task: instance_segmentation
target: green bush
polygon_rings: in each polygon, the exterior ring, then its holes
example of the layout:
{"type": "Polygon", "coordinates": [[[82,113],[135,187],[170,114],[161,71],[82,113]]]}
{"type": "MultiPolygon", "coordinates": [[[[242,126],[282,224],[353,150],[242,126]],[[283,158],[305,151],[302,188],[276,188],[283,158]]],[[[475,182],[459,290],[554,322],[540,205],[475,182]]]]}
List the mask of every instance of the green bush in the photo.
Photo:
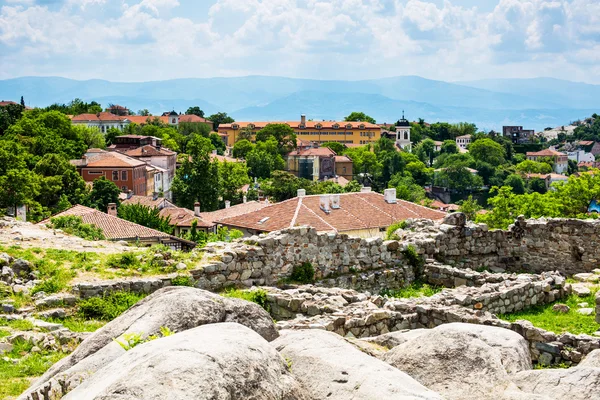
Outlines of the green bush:
{"type": "Polygon", "coordinates": [[[188,275],[179,275],[171,279],[171,284],[174,286],[185,286],[194,287],[196,283],[192,277],[188,275]]]}
{"type": "Polygon", "coordinates": [[[314,280],[315,270],[310,262],[305,262],[298,266],[294,266],[290,279],[295,282],[304,283],[312,283],[314,280]]]}
{"type": "Polygon", "coordinates": [[[88,240],[101,240],[105,239],[102,230],[94,225],[84,223],[82,217],[78,216],[62,216],[51,218],[49,226],[50,228],[61,229],[65,232],[88,240]]]}
{"type": "Polygon", "coordinates": [[[380,292],[380,295],[389,297],[402,298],[429,297],[433,296],[434,294],[439,293],[442,289],[440,286],[430,285],[419,280],[413,282],[409,285],[403,288],[394,290],[390,289],[385,289],[380,292]]]}
{"type": "Polygon", "coordinates": [[[123,292],[114,292],[102,297],[95,297],[80,301],[78,305],[79,309],[79,314],[86,319],[92,319],[108,321],[112,320],[117,317],[135,304],[140,300],[145,297],[145,295],[122,291],[123,292]]]}
{"type": "Polygon", "coordinates": [[[107,260],[107,266],[110,268],[114,268],[129,269],[141,266],[140,265],[140,261],[138,259],[136,254],[131,252],[126,252],[124,253],[111,255],[107,260]]]}
{"type": "Polygon", "coordinates": [[[415,268],[419,268],[423,266],[424,262],[424,261],[423,257],[419,255],[415,247],[411,245],[409,245],[406,250],[402,251],[402,253],[407,260],[410,265],[415,268]]]}
{"type": "Polygon", "coordinates": [[[399,240],[399,237],[394,233],[399,229],[405,229],[407,225],[406,221],[398,221],[389,226],[386,231],[386,240],[399,240]]]}
{"type": "Polygon", "coordinates": [[[264,289],[248,290],[230,289],[222,293],[223,297],[228,297],[239,298],[248,301],[253,302],[259,305],[268,312],[271,311],[267,301],[267,293],[264,289]]]}

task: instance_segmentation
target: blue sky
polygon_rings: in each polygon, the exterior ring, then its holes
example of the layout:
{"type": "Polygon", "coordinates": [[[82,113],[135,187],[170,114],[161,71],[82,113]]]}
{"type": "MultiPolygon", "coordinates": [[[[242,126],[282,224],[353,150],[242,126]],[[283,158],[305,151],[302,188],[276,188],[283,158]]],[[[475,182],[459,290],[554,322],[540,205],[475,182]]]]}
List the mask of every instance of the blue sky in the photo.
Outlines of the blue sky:
{"type": "Polygon", "coordinates": [[[60,76],[77,79],[97,78],[118,81],[141,81],[193,77],[271,75],[323,79],[364,79],[404,75],[416,75],[449,81],[483,79],[546,76],[600,84],[600,0],[216,0],[0,0],[0,79],[22,76],[60,76]]]}

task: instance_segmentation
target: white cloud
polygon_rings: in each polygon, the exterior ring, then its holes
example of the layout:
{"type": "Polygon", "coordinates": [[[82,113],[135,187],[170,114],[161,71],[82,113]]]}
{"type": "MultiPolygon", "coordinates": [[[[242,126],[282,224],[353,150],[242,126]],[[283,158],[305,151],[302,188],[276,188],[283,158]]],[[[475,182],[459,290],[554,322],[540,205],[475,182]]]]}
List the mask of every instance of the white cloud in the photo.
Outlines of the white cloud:
{"type": "Polygon", "coordinates": [[[201,23],[184,12],[196,6],[196,0],[69,0],[59,7],[38,6],[31,0],[6,0],[0,10],[0,61],[5,67],[0,72],[0,77],[49,74],[81,78],[99,77],[116,80],[148,80],[180,77],[267,74],[321,78],[367,78],[383,76],[414,74],[435,78],[455,80],[497,76],[551,76],[597,81],[597,50],[600,45],[600,3],[594,0],[495,0],[496,6],[491,12],[457,6],[454,0],[445,0],[440,6],[428,1],[415,0],[216,0],[201,23]]]}

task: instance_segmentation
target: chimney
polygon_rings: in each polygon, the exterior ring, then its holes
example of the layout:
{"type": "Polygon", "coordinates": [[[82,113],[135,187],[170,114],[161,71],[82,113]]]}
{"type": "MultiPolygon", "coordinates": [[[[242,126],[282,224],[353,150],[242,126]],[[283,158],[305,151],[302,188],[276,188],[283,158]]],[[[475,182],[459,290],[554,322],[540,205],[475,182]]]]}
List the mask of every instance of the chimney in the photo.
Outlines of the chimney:
{"type": "Polygon", "coordinates": [[[363,187],[365,186],[361,187],[361,193],[366,193],[371,192],[371,187],[363,187]]]}
{"type": "Polygon", "coordinates": [[[306,116],[307,115],[303,114],[301,116],[301,124],[304,125],[306,124],[306,116]]]}
{"type": "Polygon", "coordinates": [[[87,164],[88,157],[84,154],[81,159],[82,161],[82,163],[85,167],[87,164]]]}
{"type": "Polygon", "coordinates": [[[226,210],[228,208],[230,208],[231,202],[228,200],[226,200],[225,202],[225,206],[226,210]]]}
{"type": "Polygon", "coordinates": [[[196,201],[194,204],[194,214],[196,217],[200,217],[200,202],[196,201]]]}
{"type": "Polygon", "coordinates": [[[127,193],[127,199],[131,199],[131,198],[134,194],[133,190],[129,190],[127,193]]]}
{"type": "Polygon", "coordinates": [[[115,216],[116,218],[117,214],[117,207],[116,203],[110,203],[108,204],[107,213],[108,215],[115,216]]]}
{"type": "Polygon", "coordinates": [[[306,196],[306,190],[304,189],[298,189],[297,192],[297,197],[302,197],[306,196]]]}
{"type": "Polygon", "coordinates": [[[247,203],[247,197],[245,194],[243,197],[243,202],[244,204],[247,203]]]}
{"type": "Polygon", "coordinates": [[[212,150],[212,154],[215,155],[217,155],[217,150],[212,150]]]}
{"type": "Polygon", "coordinates": [[[331,204],[331,208],[334,209],[340,209],[340,201],[341,197],[340,194],[332,194],[331,196],[330,194],[331,204]]]}
{"type": "Polygon", "coordinates": [[[389,204],[393,204],[397,203],[396,194],[396,189],[394,188],[384,189],[384,198],[385,202],[389,204]]]}
{"type": "Polygon", "coordinates": [[[331,213],[330,212],[330,195],[321,195],[320,198],[320,208],[327,214],[331,213]]]}

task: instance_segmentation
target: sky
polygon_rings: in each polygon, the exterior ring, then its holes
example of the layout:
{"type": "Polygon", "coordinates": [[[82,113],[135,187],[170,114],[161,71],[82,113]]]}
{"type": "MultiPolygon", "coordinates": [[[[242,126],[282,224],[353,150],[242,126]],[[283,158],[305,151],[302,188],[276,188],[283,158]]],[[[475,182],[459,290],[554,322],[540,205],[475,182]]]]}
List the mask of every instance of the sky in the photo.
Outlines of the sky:
{"type": "Polygon", "coordinates": [[[105,79],[113,81],[147,81],[179,78],[260,75],[271,75],[301,78],[358,80],[405,75],[415,75],[447,81],[461,81],[491,78],[512,78],[551,77],[600,84],[600,0],[212,0],[0,0],[0,79],[28,76],[59,76],[76,79],[105,79]]]}

